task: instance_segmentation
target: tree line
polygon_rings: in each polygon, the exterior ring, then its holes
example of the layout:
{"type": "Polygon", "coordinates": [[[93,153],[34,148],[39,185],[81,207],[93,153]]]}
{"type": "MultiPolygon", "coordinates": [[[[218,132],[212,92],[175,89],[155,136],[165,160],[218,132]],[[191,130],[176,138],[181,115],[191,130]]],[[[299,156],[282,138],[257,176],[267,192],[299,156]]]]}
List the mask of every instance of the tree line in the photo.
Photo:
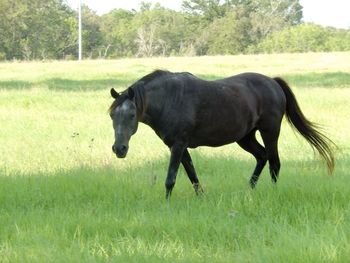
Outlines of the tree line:
{"type": "MultiPolygon", "coordinates": [[[[303,23],[302,7],[298,0],[183,0],[181,11],[176,11],[163,7],[159,4],[153,4],[146,2],[141,2],[139,10],[131,10],[115,9],[104,15],[100,16],[87,6],[82,6],[83,28],[83,57],[88,58],[146,57],[157,56],[182,56],[288,52],[329,51],[350,51],[350,30],[338,29],[311,24],[303,23]]],[[[65,59],[76,59],[78,46],[78,30],[77,11],[68,6],[64,0],[0,0],[0,60],[65,59]]]]}

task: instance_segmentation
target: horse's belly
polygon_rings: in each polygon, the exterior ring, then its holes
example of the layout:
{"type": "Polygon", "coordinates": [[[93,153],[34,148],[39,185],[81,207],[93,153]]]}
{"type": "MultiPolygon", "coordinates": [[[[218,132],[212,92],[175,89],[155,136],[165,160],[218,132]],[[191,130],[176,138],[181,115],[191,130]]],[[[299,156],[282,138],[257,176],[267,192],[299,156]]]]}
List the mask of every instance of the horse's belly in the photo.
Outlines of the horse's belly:
{"type": "Polygon", "coordinates": [[[206,146],[211,146],[216,147],[235,142],[240,140],[248,134],[251,130],[255,128],[259,117],[256,111],[247,107],[242,107],[238,109],[237,109],[230,105],[223,105],[224,110],[207,112],[206,116],[202,111],[202,115],[199,119],[205,121],[198,121],[195,126],[194,130],[193,130],[189,139],[189,147],[206,146]]]}
{"type": "Polygon", "coordinates": [[[234,127],[231,128],[227,127],[224,129],[214,129],[212,128],[195,132],[189,139],[189,148],[195,148],[199,146],[207,146],[216,147],[232,143],[240,140],[249,132],[246,128],[242,128],[238,129],[234,127]]]}
{"type": "Polygon", "coordinates": [[[195,148],[199,146],[204,146],[217,147],[232,143],[236,141],[237,140],[231,139],[233,140],[227,139],[229,140],[222,140],[218,141],[216,140],[201,140],[195,139],[197,140],[190,141],[189,146],[187,147],[191,148],[195,148]]]}

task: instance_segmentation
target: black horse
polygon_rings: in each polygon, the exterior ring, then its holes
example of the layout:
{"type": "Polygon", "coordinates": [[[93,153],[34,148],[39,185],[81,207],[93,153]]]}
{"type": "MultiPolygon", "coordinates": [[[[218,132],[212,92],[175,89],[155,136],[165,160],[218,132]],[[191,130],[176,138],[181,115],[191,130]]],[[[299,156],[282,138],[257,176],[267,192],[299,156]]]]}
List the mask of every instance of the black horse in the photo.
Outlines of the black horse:
{"type": "Polygon", "coordinates": [[[112,147],[114,153],[120,158],[124,158],[127,154],[130,137],[137,131],[139,121],[149,125],[170,149],[171,155],[166,181],[166,198],[169,198],[175,183],[178,169],[181,162],[197,194],[201,189],[191,158],[187,148],[195,148],[199,146],[211,146],[215,147],[236,142],[245,150],[253,155],[257,162],[254,172],[250,179],[250,185],[254,188],[258,180],[259,176],[267,161],[269,161],[270,174],[273,182],[277,181],[280,168],[280,162],[277,147],[282,118],[285,113],[288,121],[320,154],[326,162],[329,172],[333,172],[334,164],[334,159],[331,148],[332,141],[315,129],[317,126],[305,118],[299,107],[294,95],[286,82],[280,78],[272,78],[256,73],[245,73],[223,79],[212,81],[202,80],[189,73],[174,73],[167,71],[157,70],[140,79],[120,94],[111,88],[111,95],[115,100],[109,108],[115,132],[115,142],[112,147]],[[260,132],[264,146],[259,143],[255,136],[257,130],[260,132]]]}

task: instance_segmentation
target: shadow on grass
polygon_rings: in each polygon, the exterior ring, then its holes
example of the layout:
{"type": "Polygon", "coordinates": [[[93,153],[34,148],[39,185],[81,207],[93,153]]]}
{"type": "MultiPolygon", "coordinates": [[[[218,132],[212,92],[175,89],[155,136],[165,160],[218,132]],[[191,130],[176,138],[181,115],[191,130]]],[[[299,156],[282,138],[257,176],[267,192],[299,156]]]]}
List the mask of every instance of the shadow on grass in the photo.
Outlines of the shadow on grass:
{"type": "Polygon", "coordinates": [[[321,87],[325,88],[340,87],[350,87],[350,73],[342,72],[330,72],[328,73],[318,73],[298,74],[294,74],[282,76],[293,86],[306,87],[321,87]]]}
{"type": "MultiPolygon", "coordinates": [[[[281,77],[285,79],[291,86],[304,87],[321,87],[325,88],[340,87],[350,87],[350,73],[342,72],[330,72],[328,73],[315,73],[297,74],[293,74],[281,75],[281,77]]],[[[197,76],[209,80],[214,80],[227,77],[228,76],[224,76],[212,74],[201,74],[197,76]]],[[[275,76],[271,75],[270,77],[277,77],[275,76]]]]}
{"type": "Polygon", "coordinates": [[[116,88],[123,87],[127,88],[128,85],[132,84],[133,79],[127,79],[123,78],[104,79],[86,80],[76,80],[68,79],[54,78],[44,82],[50,90],[71,91],[93,91],[105,89],[109,87],[114,87],[116,88]]]}
{"type": "MultiPolygon", "coordinates": [[[[36,202],[51,204],[57,199],[63,200],[68,203],[80,199],[81,202],[98,202],[105,198],[116,198],[117,193],[118,199],[127,201],[131,197],[136,200],[141,196],[152,196],[157,199],[164,199],[165,190],[164,186],[169,158],[163,158],[158,160],[141,165],[136,165],[126,169],[120,170],[110,167],[92,169],[83,167],[51,174],[15,175],[0,176],[0,202],[2,208],[14,205],[29,206],[36,202]]],[[[200,182],[211,189],[213,195],[217,195],[250,189],[248,182],[255,166],[254,158],[247,160],[237,160],[233,157],[207,157],[193,151],[191,154],[200,182]]],[[[314,187],[315,180],[318,184],[323,180],[330,185],[334,179],[334,184],[344,185],[343,180],[347,179],[347,172],[350,165],[348,158],[338,158],[335,174],[330,176],[326,172],[326,166],[321,160],[295,161],[281,160],[280,181],[276,184],[286,187],[304,184],[314,187]]],[[[175,189],[188,195],[194,194],[192,187],[182,166],[180,166],[175,189]]],[[[258,188],[269,188],[273,185],[270,178],[268,164],[266,164],[258,182],[258,188]]],[[[189,197],[183,196],[179,197],[177,192],[177,198],[185,199],[189,197]]]]}
{"type": "MultiPolygon", "coordinates": [[[[64,91],[94,91],[114,87],[119,88],[119,90],[123,90],[132,84],[138,79],[143,76],[125,75],[117,75],[103,79],[79,80],[60,78],[53,78],[42,81],[35,82],[18,80],[8,81],[0,81],[0,89],[11,90],[16,90],[29,89],[38,86],[43,86],[47,87],[51,90],[64,91]]],[[[327,73],[316,73],[298,74],[282,75],[281,77],[285,78],[290,84],[291,86],[304,87],[321,87],[325,88],[340,87],[348,87],[350,84],[350,73],[340,72],[331,72],[327,73]]],[[[212,74],[197,74],[198,77],[208,80],[212,80],[224,78],[229,76],[224,76],[212,74]]]]}
{"type": "Polygon", "coordinates": [[[124,77],[109,78],[103,79],[81,80],[68,79],[60,78],[52,78],[47,80],[35,82],[17,80],[9,81],[0,81],[0,89],[11,90],[21,90],[30,89],[36,87],[44,86],[51,90],[60,91],[93,91],[100,90],[113,87],[121,90],[125,89],[136,80],[132,76],[128,77],[122,76],[124,77]]]}
{"type": "Polygon", "coordinates": [[[34,85],[38,85],[36,84],[28,81],[12,80],[10,81],[0,81],[0,89],[11,90],[18,90],[29,89],[33,87],[34,85]]]}

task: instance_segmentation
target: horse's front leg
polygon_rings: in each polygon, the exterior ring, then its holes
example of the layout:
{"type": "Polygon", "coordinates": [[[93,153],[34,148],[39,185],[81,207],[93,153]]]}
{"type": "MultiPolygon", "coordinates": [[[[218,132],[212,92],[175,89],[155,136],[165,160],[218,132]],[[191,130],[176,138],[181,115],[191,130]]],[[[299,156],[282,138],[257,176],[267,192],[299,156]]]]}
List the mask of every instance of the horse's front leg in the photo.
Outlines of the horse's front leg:
{"type": "Polygon", "coordinates": [[[174,145],[170,147],[171,154],[166,181],[165,183],[166,189],[166,199],[169,200],[172,191],[176,181],[176,177],[180,163],[182,159],[183,153],[186,147],[181,143],[175,143],[174,145]]]}

